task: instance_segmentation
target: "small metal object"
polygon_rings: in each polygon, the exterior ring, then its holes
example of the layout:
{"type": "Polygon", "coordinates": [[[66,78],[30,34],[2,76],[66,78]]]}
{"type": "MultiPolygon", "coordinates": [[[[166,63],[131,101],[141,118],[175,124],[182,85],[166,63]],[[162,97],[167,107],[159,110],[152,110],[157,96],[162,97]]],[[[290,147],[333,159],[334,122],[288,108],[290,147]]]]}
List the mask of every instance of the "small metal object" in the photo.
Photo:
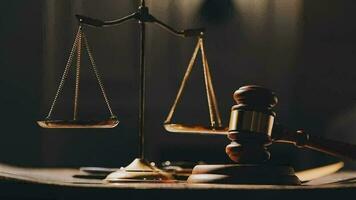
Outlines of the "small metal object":
{"type": "Polygon", "coordinates": [[[79,171],[80,170],[82,172],[93,174],[104,174],[108,175],[108,174],[116,171],[120,169],[116,168],[112,168],[96,167],[80,167],[79,171]]]}

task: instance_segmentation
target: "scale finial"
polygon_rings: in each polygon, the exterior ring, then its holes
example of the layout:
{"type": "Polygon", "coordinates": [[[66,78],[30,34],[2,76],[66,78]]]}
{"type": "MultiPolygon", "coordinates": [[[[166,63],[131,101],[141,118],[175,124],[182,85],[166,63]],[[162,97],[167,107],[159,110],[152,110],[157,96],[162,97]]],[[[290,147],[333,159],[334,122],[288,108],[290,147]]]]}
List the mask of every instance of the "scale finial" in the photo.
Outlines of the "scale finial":
{"type": "Polygon", "coordinates": [[[145,0],[141,0],[141,6],[144,7],[145,7],[145,0]]]}

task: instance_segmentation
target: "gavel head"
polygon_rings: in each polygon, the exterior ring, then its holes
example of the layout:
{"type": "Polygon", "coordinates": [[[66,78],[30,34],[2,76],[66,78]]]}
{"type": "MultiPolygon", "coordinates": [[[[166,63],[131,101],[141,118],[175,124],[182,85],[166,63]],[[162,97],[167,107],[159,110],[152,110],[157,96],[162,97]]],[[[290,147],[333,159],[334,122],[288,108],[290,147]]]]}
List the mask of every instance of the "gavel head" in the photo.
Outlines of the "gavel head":
{"type": "Polygon", "coordinates": [[[254,85],[248,85],[240,88],[235,92],[233,97],[237,104],[232,107],[229,128],[228,138],[232,141],[226,148],[226,152],[232,161],[243,164],[258,164],[269,160],[270,154],[265,147],[271,144],[271,136],[274,119],[276,115],[272,108],[277,104],[278,100],[274,92],[262,87],[254,85]]]}

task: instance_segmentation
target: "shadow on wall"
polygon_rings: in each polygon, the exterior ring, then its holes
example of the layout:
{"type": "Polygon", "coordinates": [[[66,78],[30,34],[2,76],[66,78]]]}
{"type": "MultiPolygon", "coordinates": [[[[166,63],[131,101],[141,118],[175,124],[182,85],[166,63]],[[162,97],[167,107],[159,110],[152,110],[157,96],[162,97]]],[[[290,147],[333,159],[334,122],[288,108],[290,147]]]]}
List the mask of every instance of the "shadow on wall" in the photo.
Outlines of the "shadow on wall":
{"type": "Polygon", "coordinates": [[[42,62],[42,7],[41,1],[28,1],[15,0],[11,1],[1,1],[2,10],[0,13],[0,26],[2,27],[0,33],[0,41],[1,45],[0,52],[0,67],[1,71],[0,84],[0,107],[1,113],[0,118],[1,124],[0,139],[0,162],[11,163],[21,165],[37,165],[41,164],[41,134],[35,122],[38,116],[42,91],[41,73],[43,73],[41,68],[42,62]]]}

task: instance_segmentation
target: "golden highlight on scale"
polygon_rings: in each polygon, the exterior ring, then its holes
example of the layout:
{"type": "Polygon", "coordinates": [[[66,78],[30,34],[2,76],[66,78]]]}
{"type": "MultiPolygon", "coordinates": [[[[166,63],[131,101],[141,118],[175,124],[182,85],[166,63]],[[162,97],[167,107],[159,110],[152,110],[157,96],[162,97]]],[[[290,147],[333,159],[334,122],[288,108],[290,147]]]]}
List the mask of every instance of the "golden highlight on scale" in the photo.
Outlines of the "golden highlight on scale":
{"type": "MultiPolygon", "coordinates": [[[[330,155],[345,159],[356,160],[356,145],[348,144],[342,142],[329,140],[311,135],[301,130],[291,131],[275,122],[276,114],[273,109],[278,101],[274,92],[260,86],[252,85],[240,87],[233,96],[236,103],[231,110],[230,122],[228,127],[223,126],[214,89],[208,61],[204,47],[204,35],[205,29],[187,29],[179,31],[164,23],[151,15],[145,1],[141,0],[140,6],[136,12],[122,18],[110,21],[103,21],[80,15],[76,15],[79,25],[69,57],[49,111],[45,119],[37,122],[43,128],[115,128],[119,123],[118,117],[114,113],[110,105],[110,99],[107,94],[85,32],[86,27],[102,28],[115,26],[130,20],[136,20],[140,28],[140,67],[139,112],[138,120],[140,144],[139,155],[132,163],[123,168],[105,171],[98,168],[85,169],[90,172],[112,172],[104,179],[108,182],[175,182],[175,177],[170,173],[150,164],[145,158],[144,150],[145,94],[145,51],[146,23],[152,23],[177,36],[185,38],[190,37],[195,37],[197,42],[174,101],[163,124],[166,131],[174,133],[184,133],[228,136],[226,137],[232,142],[225,147],[226,153],[235,164],[205,165],[196,165],[187,180],[188,183],[222,183],[245,184],[275,184],[298,185],[316,175],[310,175],[311,171],[295,173],[292,167],[272,164],[269,162],[270,154],[267,147],[273,143],[290,143],[300,147],[304,147],[323,152],[330,155]],[[210,121],[209,125],[175,123],[172,119],[200,51],[202,61],[205,87],[210,121]],[[108,110],[108,118],[100,120],[82,119],[78,112],[79,98],[80,94],[81,60],[83,47],[86,52],[108,110]],[[55,107],[71,68],[74,64],[72,60],[76,57],[75,91],[73,103],[73,119],[59,120],[54,118],[55,107]]],[[[318,175],[320,176],[337,171],[342,167],[342,162],[331,166],[318,175]]]]}

